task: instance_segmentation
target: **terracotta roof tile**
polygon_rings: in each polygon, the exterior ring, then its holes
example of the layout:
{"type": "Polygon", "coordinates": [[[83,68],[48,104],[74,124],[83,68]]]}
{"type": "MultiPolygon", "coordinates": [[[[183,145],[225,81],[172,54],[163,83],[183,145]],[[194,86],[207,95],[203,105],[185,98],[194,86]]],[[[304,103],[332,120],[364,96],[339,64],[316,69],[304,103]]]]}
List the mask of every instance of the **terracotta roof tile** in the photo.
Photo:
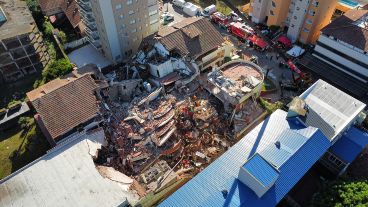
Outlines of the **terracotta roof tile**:
{"type": "Polygon", "coordinates": [[[368,10],[350,10],[343,15],[332,22],[321,30],[323,34],[332,36],[355,47],[368,52],[368,28],[361,27],[356,25],[356,21],[367,15],[368,15],[368,10]]]}
{"type": "Polygon", "coordinates": [[[60,13],[62,11],[66,16],[71,24],[74,28],[78,26],[81,21],[78,5],[76,1],[77,0],[38,0],[42,11],[46,12],[46,15],[48,11],[56,10],[60,9],[60,13]]]}
{"type": "Polygon", "coordinates": [[[64,13],[74,28],[78,26],[78,25],[81,21],[81,19],[78,6],[76,0],[64,0],[62,4],[61,3],[61,7],[64,13]]]}
{"type": "Polygon", "coordinates": [[[58,79],[53,80],[31,91],[27,93],[28,100],[32,102],[36,99],[37,99],[43,96],[44,95],[49,93],[54,90],[59,88],[64,85],[68,84],[70,81],[66,79],[62,79],[58,78],[58,79]]]}
{"type": "Polygon", "coordinates": [[[216,48],[221,45],[224,41],[222,36],[210,22],[210,21],[204,18],[189,18],[172,26],[161,29],[158,33],[158,39],[160,43],[164,45],[167,50],[172,51],[176,50],[180,55],[185,56],[187,55],[191,57],[196,58],[216,48]]]}
{"type": "Polygon", "coordinates": [[[63,1],[64,0],[38,0],[40,6],[42,11],[46,12],[50,10],[54,10],[60,8],[63,1]]]}
{"type": "Polygon", "coordinates": [[[97,86],[93,78],[87,74],[77,79],[69,81],[70,82],[34,100],[32,104],[41,118],[46,128],[53,139],[58,138],[62,135],[68,132],[79,125],[82,124],[96,116],[98,111],[98,107],[94,93],[97,86]]]}

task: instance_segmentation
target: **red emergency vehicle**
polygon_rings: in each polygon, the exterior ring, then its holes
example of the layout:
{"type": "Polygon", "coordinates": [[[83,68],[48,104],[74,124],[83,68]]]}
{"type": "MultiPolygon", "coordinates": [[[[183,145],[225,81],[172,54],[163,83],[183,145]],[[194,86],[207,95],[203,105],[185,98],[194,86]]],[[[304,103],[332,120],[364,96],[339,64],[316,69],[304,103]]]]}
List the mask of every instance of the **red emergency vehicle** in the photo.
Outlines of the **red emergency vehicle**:
{"type": "Polygon", "coordinates": [[[211,21],[219,25],[226,26],[229,24],[229,18],[225,15],[220,12],[217,12],[213,13],[210,17],[211,21]]]}
{"type": "Polygon", "coordinates": [[[228,28],[228,32],[231,33],[240,39],[244,41],[248,39],[246,38],[251,35],[255,34],[254,30],[250,27],[243,23],[239,22],[231,22],[228,28]]]}

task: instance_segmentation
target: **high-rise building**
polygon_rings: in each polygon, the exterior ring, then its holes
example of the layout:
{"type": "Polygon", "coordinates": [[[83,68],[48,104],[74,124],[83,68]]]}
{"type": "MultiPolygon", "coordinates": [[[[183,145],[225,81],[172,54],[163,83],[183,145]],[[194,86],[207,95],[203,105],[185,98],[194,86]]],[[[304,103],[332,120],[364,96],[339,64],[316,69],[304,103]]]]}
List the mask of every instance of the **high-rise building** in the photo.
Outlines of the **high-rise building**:
{"type": "Polygon", "coordinates": [[[43,42],[43,39],[29,10],[25,2],[26,1],[14,0],[6,0],[0,2],[0,82],[2,82],[2,78],[5,82],[14,81],[33,73],[42,70],[49,60],[49,57],[47,52],[47,48],[43,42]]]}
{"type": "Polygon", "coordinates": [[[319,36],[321,29],[329,23],[336,7],[338,0],[251,0],[251,5],[249,14],[252,18],[252,21],[256,23],[265,23],[269,26],[274,25],[280,26],[286,30],[289,38],[293,41],[299,41],[303,43],[315,43],[319,36]]]}
{"type": "Polygon", "coordinates": [[[137,52],[139,46],[143,38],[147,37],[157,31],[159,27],[159,8],[157,0],[78,0],[79,5],[82,18],[87,27],[86,32],[91,41],[107,58],[116,63],[125,60],[137,52]]]}

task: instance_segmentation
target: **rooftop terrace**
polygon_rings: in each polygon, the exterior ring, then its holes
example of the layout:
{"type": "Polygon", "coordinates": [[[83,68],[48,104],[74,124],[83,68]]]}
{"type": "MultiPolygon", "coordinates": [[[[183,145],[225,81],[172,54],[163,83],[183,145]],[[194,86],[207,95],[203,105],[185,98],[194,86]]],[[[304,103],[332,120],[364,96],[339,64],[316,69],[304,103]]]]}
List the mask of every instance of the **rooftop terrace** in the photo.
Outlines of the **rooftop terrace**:
{"type": "Polygon", "coordinates": [[[257,65],[247,61],[241,60],[236,60],[225,64],[218,69],[213,71],[208,74],[208,81],[216,87],[212,90],[218,91],[217,94],[221,91],[229,97],[224,98],[234,105],[247,99],[248,96],[253,93],[254,90],[260,87],[264,79],[264,76],[261,68],[257,65]]]}

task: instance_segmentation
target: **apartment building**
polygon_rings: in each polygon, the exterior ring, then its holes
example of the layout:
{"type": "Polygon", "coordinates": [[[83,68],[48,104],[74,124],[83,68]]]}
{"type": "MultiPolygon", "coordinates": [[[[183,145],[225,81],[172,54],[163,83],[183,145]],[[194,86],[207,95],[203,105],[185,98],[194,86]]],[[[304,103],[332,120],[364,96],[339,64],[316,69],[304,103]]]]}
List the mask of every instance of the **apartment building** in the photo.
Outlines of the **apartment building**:
{"type": "Polygon", "coordinates": [[[43,39],[27,6],[25,1],[15,0],[6,0],[0,2],[0,82],[7,82],[14,81],[43,69],[43,68],[49,60],[47,49],[43,42],[43,39]]]}
{"type": "Polygon", "coordinates": [[[252,18],[252,21],[256,23],[266,23],[268,26],[273,25],[278,25],[285,29],[289,38],[294,42],[299,41],[306,44],[316,42],[320,33],[320,29],[327,25],[329,23],[337,4],[337,0],[265,0],[251,0],[251,5],[249,14],[252,18]]]}
{"type": "Polygon", "coordinates": [[[123,61],[127,59],[137,52],[139,46],[143,38],[147,37],[157,31],[159,27],[159,8],[157,0],[144,0],[140,1],[136,0],[78,0],[81,9],[80,10],[82,18],[87,27],[86,32],[92,43],[110,60],[116,63],[123,61]]]}
{"type": "Polygon", "coordinates": [[[361,10],[351,10],[346,13],[329,24],[321,30],[321,34],[312,53],[307,55],[300,60],[300,64],[309,69],[352,94],[360,100],[368,103],[368,18],[368,9],[363,9],[361,10]]]}

